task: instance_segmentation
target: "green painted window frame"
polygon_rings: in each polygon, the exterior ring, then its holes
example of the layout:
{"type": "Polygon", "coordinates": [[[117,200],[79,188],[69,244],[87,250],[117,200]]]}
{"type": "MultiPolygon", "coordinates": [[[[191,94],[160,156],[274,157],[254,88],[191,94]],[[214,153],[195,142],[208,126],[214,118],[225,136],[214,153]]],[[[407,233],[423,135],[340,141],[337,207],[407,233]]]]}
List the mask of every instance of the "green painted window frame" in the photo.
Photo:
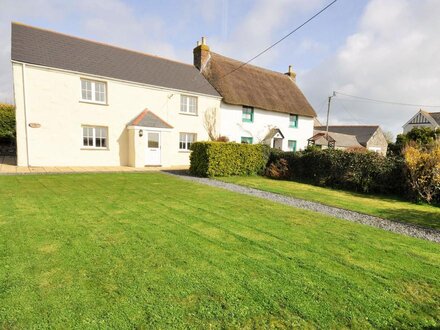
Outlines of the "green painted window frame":
{"type": "Polygon", "coordinates": [[[297,150],[297,140],[288,140],[288,145],[289,151],[291,151],[296,152],[297,150]]]}
{"type": "Polygon", "coordinates": [[[290,114],[289,117],[289,127],[294,128],[298,128],[298,119],[299,121],[298,115],[290,114]]]}
{"type": "Polygon", "coordinates": [[[241,137],[241,143],[252,144],[253,144],[253,138],[251,137],[241,137]]]}
{"type": "Polygon", "coordinates": [[[252,123],[254,120],[254,109],[253,107],[243,106],[242,111],[242,122],[248,122],[252,123]],[[245,115],[249,115],[250,113],[250,119],[246,118],[245,119],[245,115]]]}

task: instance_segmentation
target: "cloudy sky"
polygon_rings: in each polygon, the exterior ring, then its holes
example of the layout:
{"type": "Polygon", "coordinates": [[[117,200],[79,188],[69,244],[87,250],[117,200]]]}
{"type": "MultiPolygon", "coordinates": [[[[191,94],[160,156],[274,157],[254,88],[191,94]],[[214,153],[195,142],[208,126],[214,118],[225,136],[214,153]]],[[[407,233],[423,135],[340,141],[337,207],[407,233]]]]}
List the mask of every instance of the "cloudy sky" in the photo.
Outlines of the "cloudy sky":
{"type": "MultiPolygon", "coordinates": [[[[305,27],[259,58],[253,63],[278,71],[285,72],[289,64],[293,65],[297,74],[297,82],[317,112],[321,121],[325,121],[327,97],[334,91],[375,99],[414,104],[414,106],[391,105],[355,99],[340,95],[333,99],[330,124],[380,124],[384,130],[399,133],[403,124],[419,109],[418,105],[440,105],[440,0],[339,0],[335,5],[305,27]]],[[[0,101],[13,101],[12,91],[10,53],[10,22],[15,21],[167,57],[185,62],[192,63],[192,50],[200,36],[206,36],[212,50],[240,60],[246,61],[293,29],[327,4],[331,0],[164,0],[160,1],[150,0],[98,0],[0,0],[0,101]]],[[[430,111],[440,111],[440,107],[424,108],[430,111]]]]}

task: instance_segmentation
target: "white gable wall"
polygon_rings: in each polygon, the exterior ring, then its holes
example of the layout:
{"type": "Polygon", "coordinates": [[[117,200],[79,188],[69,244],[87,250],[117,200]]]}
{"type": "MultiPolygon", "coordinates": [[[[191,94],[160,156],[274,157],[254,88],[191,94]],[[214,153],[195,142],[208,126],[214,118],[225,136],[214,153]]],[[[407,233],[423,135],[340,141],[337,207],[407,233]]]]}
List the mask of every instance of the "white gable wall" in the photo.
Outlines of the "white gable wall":
{"type": "Polygon", "coordinates": [[[14,87],[17,116],[17,158],[19,166],[116,166],[129,164],[129,144],[127,124],[147,108],[174,127],[173,131],[162,134],[162,166],[189,165],[189,152],[179,151],[179,132],[197,133],[197,140],[208,140],[203,124],[204,113],[208,108],[220,108],[220,98],[158,88],[127,82],[30,65],[25,66],[25,83],[27,124],[25,120],[25,112],[23,88],[23,64],[13,62],[14,87]],[[102,105],[80,102],[80,78],[94,79],[107,82],[108,105],[102,105]],[[101,126],[108,126],[108,150],[85,150],[82,146],[82,125],[101,126]],[[180,114],[180,94],[198,96],[198,116],[180,114]],[[30,128],[29,123],[39,124],[40,128],[30,128]]]}
{"type": "Polygon", "coordinates": [[[279,128],[284,136],[282,147],[283,151],[288,151],[288,140],[297,140],[297,150],[301,150],[306,148],[308,143],[308,139],[313,136],[314,119],[310,117],[299,116],[298,127],[296,128],[289,127],[289,114],[265,110],[254,108],[254,119],[252,123],[242,122],[242,106],[226,104],[223,100],[221,103],[221,117],[220,134],[228,137],[230,141],[241,142],[241,137],[253,137],[253,143],[258,143],[262,141],[271,128],[279,128]]]}
{"type": "Polygon", "coordinates": [[[403,127],[403,133],[406,134],[412,130],[414,128],[424,128],[424,127],[428,128],[435,129],[439,127],[433,120],[432,118],[428,118],[422,111],[420,111],[410,119],[403,127]]]}

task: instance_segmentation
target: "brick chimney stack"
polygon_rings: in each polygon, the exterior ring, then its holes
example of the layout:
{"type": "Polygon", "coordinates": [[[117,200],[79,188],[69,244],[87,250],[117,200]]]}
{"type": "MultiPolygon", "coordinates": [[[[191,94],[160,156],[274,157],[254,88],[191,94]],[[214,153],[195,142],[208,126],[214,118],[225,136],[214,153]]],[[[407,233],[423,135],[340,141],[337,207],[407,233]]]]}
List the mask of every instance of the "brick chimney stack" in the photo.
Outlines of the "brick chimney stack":
{"type": "Polygon", "coordinates": [[[196,46],[193,51],[194,58],[193,62],[195,67],[201,71],[203,70],[209,59],[210,48],[209,47],[206,43],[206,38],[202,37],[201,41],[202,42],[198,41],[196,46]]]}
{"type": "Polygon", "coordinates": [[[296,74],[293,69],[292,65],[289,65],[288,72],[284,73],[287,75],[294,81],[296,82],[296,74]]]}

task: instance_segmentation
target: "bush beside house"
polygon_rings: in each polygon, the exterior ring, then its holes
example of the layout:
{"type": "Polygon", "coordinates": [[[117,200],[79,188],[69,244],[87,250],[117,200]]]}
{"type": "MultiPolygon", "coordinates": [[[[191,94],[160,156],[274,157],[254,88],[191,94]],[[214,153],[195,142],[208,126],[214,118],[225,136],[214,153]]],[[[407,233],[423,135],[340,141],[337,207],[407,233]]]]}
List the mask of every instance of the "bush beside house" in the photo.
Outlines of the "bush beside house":
{"type": "Polygon", "coordinates": [[[192,144],[191,148],[192,152],[190,158],[190,174],[203,177],[225,176],[240,175],[251,175],[263,172],[268,161],[269,155],[269,147],[265,145],[259,144],[252,145],[248,144],[228,143],[222,142],[197,142],[192,144]]]}
{"type": "Polygon", "coordinates": [[[0,103],[0,155],[10,155],[15,154],[16,128],[15,115],[15,106],[8,104],[4,104],[0,103]]]}

